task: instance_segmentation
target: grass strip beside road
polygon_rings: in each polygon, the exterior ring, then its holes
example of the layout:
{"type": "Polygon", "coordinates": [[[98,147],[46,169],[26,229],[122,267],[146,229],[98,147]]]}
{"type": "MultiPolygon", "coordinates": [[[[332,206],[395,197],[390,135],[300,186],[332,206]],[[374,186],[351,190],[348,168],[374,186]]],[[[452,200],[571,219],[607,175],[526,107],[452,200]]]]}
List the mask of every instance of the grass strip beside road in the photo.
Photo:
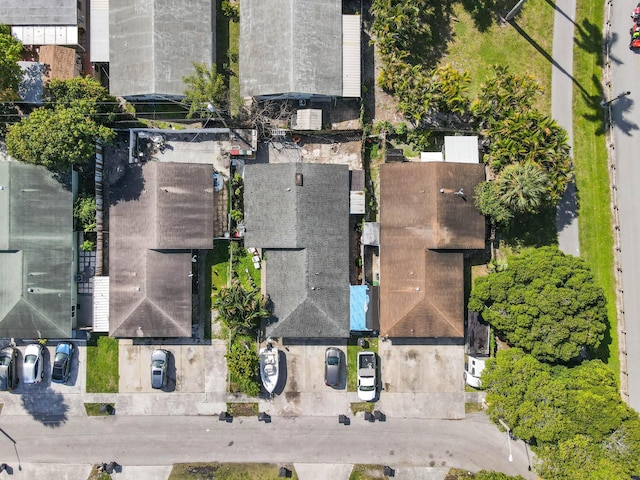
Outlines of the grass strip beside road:
{"type": "Polygon", "coordinates": [[[118,340],[107,336],[93,336],[87,344],[86,390],[88,393],[117,393],[119,386],[118,351],[118,340]]]}
{"type": "MultiPolygon", "coordinates": [[[[219,480],[278,480],[280,465],[259,463],[193,463],[191,464],[176,464],[174,465],[168,480],[194,480],[208,478],[219,480]]],[[[292,465],[285,466],[291,471],[291,479],[297,479],[298,477],[292,465]]]]}
{"type": "Polygon", "coordinates": [[[603,288],[608,305],[609,333],[598,352],[598,356],[618,375],[620,370],[617,327],[616,288],[614,273],[614,255],[608,164],[604,126],[604,111],[600,106],[603,96],[600,80],[602,76],[602,30],[604,10],[604,3],[598,0],[578,0],[576,8],[576,22],[574,56],[574,78],[573,113],[574,144],[573,151],[576,183],[579,201],[578,213],[581,256],[586,260],[592,270],[596,283],[603,288]]]}

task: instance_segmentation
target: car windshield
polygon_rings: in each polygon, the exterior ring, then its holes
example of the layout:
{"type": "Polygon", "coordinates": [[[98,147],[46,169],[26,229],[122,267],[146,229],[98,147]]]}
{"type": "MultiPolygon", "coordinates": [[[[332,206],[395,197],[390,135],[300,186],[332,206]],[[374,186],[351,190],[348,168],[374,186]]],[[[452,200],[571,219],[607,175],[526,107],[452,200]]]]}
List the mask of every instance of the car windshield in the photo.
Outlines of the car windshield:
{"type": "Polygon", "coordinates": [[[329,365],[338,365],[339,363],[339,358],[330,356],[329,358],[328,356],[327,363],[329,365]]]}
{"type": "Polygon", "coordinates": [[[24,360],[24,363],[27,364],[32,364],[36,363],[37,357],[36,355],[27,355],[24,360]]]}
{"type": "Polygon", "coordinates": [[[52,372],[52,376],[55,378],[59,378],[62,377],[62,366],[60,365],[55,365],[52,372]]]}
{"type": "Polygon", "coordinates": [[[373,386],[361,386],[360,389],[362,391],[373,391],[375,387],[373,386]]]}
{"type": "Polygon", "coordinates": [[[161,376],[162,374],[162,372],[158,370],[156,370],[152,372],[154,376],[161,376]]]}
{"type": "Polygon", "coordinates": [[[162,368],[165,362],[161,360],[153,360],[152,363],[152,367],[158,368],[162,368]]]}
{"type": "Polygon", "coordinates": [[[0,365],[7,366],[10,364],[10,357],[8,356],[1,356],[0,359],[0,365]]]}
{"type": "Polygon", "coordinates": [[[57,362],[62,362],[67,358],[67,354],[66,354],[62,352],[57,352],[59,353],[56,353],[54,361],[57,362]]]}

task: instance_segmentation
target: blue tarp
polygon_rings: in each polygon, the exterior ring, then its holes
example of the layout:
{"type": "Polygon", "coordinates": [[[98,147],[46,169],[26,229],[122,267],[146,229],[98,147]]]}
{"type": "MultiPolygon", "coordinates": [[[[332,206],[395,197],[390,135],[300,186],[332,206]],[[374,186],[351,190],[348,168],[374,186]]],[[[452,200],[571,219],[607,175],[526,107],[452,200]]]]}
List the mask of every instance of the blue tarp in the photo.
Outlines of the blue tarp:
{"type": "Polygon", "coordinates": [[[370,299],[369,294],[369,287],[365,285],[352,286],[350,288],[350,331],[367,331],[371,330],[366,326],[367,313],[369,306],[370,299]]]}

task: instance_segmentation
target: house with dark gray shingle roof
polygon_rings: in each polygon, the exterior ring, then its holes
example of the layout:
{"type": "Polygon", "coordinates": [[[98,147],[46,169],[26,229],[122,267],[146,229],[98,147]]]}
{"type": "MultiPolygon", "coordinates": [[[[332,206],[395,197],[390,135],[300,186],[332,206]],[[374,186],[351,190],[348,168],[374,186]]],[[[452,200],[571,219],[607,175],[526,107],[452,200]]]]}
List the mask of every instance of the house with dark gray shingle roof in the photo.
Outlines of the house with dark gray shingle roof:
{"type": "Polygon", "coordinates": [[[76,253],[73,230],[73,194],[71,188],[62,184],[46,168],[12,160],[0,152],[0,338],[70,338],[75,324],[76,289],[73,277],[76,268],[75,259],[76,253]]]}
{"type": "Polygon", "coordinates": [[[244,172],[245,246],[262,248],[265,264],[266,281],[264,286],[272,315],[266,326],[266,334],[271,337],[300,338],[345,338],[349,336],[350,287],[349,282],[349,173],[347,165],[289,163],[283,164],[247,165],[244,172]]]}
{"type": "Polygon", "coordinates": [[[127,165],[125,175],[110,190],[109,225],[110,230],[109,265],[110,297],[110,337],[188,337],[192,336],[193,296],[192,251],[198,249],[211,249],[213,240],[213,165],[201,164],[169,163],[152,161],[142,164],[127,165]]]}

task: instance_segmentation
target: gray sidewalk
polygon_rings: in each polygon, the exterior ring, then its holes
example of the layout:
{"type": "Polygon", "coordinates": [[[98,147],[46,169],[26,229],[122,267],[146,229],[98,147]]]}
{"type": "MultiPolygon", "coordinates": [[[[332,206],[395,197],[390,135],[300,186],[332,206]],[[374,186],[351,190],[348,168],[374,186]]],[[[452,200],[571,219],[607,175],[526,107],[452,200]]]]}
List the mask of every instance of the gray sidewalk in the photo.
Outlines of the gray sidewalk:
{"type": "MultiPolygon", "coordinates": [[[[573,50],[574,24],[576,5],[575,0],[556,0],[555,5],[552,63],[552,117],[567,131],[569,146],[573,149],[573,112],[572,108],[573,94],[573,50]]],[[[570,183],[557,210],[558,247],[564,252],[576,256],[580,255],[575,183],[570,183]]]]}

